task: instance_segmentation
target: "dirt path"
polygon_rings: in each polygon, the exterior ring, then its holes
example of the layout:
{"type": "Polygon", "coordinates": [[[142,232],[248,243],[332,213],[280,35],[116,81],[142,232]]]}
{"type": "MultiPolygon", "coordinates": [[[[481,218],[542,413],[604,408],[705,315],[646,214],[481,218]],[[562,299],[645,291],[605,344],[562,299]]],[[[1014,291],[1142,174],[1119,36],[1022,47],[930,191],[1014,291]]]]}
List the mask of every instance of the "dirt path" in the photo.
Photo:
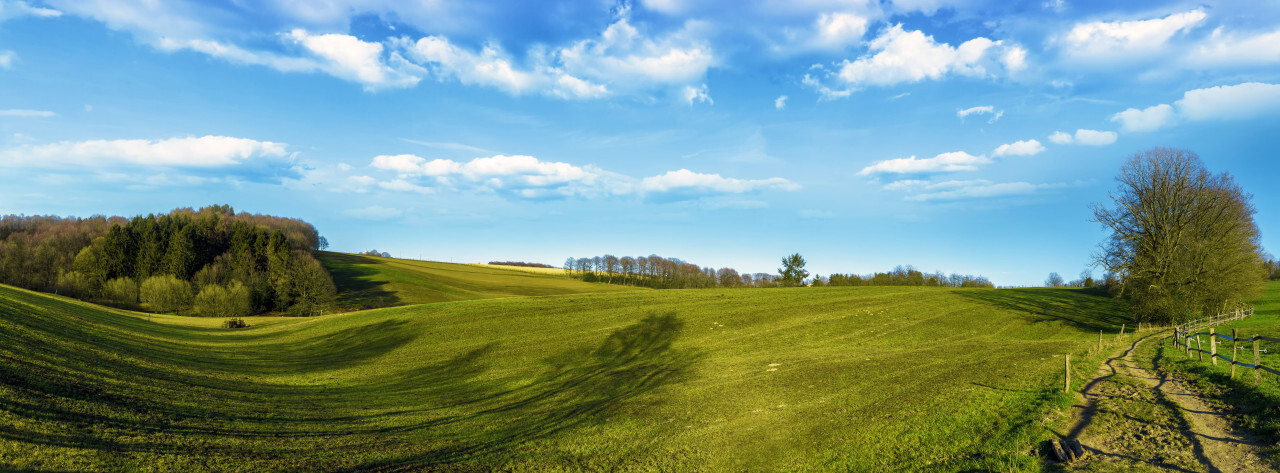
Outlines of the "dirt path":
{"type": "Polygon", "coordinates": [[[1137,360],[1134,354],[1144,343],[1157,343],[1149,336],[1137,340],[1107,360],[1081,393],[1084,403],[1074,406],[1079,421],[1065,437],[1078,439],[1092,455],[1064,469],[1072,471],[1120,469],[1127,471],[1138,469],[1208,472],[1272,472],[1256,454],[1259,442],[1248,434],[1234,428],[1224,414],[1205,401],[1199,394],[1154,369],[1150,360],[1137,360]]]}

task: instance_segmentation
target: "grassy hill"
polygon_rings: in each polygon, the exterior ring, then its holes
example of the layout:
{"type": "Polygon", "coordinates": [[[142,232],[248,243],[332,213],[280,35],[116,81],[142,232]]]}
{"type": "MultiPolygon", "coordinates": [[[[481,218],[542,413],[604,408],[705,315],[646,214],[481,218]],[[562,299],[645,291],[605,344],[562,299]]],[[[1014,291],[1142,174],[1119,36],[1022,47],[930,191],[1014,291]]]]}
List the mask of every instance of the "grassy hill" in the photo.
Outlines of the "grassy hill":
{"type": "Polygon", "coordinates": [[[524,268],[489,265],[472,265],[398,259],[320,251],[319,259],[330,272],[339,290],[338,305],[350,308],[364,309],[414,304],[527,296],[539,296],[632,290],[636,289],[622,286],[588,283],[562,276],[562,271],[529,271],[524,268]]]}
{"type": "MultiPolygon", "coordinates": [[[[1039,469],[1030,452],[1040,436],[1045,411],[1060,401],[1061,355],[1093,345],[1099,329],[1114,330],[1122,315],[1111,300],[1069,290],[981,290],[926,288],[820,288],[609,292],[414,305],[311,318],[249,318],[249,329],[220,329],[220,320],[137,314],[0,285],[0,470],[67,471],[159,470],[164,471],[557,471],[894,470],[1039,469]]],[[[407,275],[419,262],[343,263],[407,275]]],[[[541,281],[530,293],[540,294],[565,281],[541,281]]]]}

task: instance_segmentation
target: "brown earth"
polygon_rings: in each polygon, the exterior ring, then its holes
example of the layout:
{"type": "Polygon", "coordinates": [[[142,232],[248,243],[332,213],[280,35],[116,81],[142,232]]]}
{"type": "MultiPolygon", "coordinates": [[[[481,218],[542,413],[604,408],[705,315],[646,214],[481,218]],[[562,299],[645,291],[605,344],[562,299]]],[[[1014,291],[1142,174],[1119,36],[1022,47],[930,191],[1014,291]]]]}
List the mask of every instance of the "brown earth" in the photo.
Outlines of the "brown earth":
{"type": "Polygon", "coordinates": [[[1153,335],[1138,339],[1109,358],[1082,391],[1072,413],[1077,420],[1071,430],[1062,436],[1080,441],[1087,453],[1085,457],[1071,464],[1058,466],[1064,471],[1146,471],[1237,472],[1248,473],[1273,471],[1258,457],[1260,442],[1249,434],[1233,427],[1224,410],[1185,384],[1154,368],[1150,359],[1134,356],[1144,343],[1158,343],[1159,338],[1153,335]]]}

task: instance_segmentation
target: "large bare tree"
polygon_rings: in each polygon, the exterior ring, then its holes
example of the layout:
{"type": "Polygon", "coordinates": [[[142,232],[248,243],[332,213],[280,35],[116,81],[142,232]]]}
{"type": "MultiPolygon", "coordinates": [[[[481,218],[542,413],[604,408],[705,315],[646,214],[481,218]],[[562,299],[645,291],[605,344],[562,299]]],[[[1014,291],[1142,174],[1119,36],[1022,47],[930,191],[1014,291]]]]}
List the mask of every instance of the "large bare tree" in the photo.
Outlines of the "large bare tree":
{"type": "Polygon", "coordinates": [[[1252,196],[1244,192],[1227,173],[1213,174],[1207,171],[1197,155],[1190,151],[1166,148],[1156,148],[1134,155],[1122,168],[1117,178],[1118,188],[1110,196],[1115,206],[1108,208],[1101,204],[1091,205],[1095,219],[1112,232],[1095,256],[1095,262],[1120,278],[1119,294],[1132,299],[1139,321],[1175,322],[1228,310],[1232,303],[1259,294],[1264,284],[1258,230],[1253,219],[1255,210],[1250,202],[1252,196]]]}

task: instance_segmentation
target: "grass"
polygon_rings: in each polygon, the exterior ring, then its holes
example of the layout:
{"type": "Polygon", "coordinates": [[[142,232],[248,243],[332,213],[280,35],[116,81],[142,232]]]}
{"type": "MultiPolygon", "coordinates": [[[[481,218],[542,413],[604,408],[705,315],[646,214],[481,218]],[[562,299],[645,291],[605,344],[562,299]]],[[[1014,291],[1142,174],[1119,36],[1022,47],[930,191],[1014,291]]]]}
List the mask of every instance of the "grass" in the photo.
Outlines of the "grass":
{"type": "MultiPolygon", "coordinates": [[[[221,329],[221,319],[151,316],[0,286],[0,469],[48,471],[492,471],[726,471],[890,471],[1039,470],[1034,446],[1047,435],[1043,412],[1071,401],[1061,393],[1062,354],[1082,351],[1121,322],[1122,309],[1110,300],[1071,290],[986,290],[927,288],[818,288],[610,292],[424,304],[309,318],[251,318],[249,329],[221,329]]],[[[381,261],[392,268],[428,266],[381,261]]]]}
{"type": "MultiPolygon", "coordinates": [[[[1271,445],[1266,451],[1271,457],[1272,467],[1280,467],[1280,427],[1280,377],[1265,372],[1261,373],[1261,384],[1255,385],[1252,370],[1238,366],[1235,378],[1230,377],[1230,365],[1224,362],[1214,365],[1206,361],[1201,362],[1195,353],[1188,359],[1183,347],[1169,344],[1168,339],[1163,337],[1159,348],[1146,355],[1153,359],[1159,369],[1171,372],[1193,385],[1212,401],[1229,410],[1236,423],[1249,429],[1271,445]]],[[[1263,295],[1253,302],[1256,313],[1250,318],[1221,325],[1215,328],[1218,333],[1230,334],[1232,328],[1238,329],[1240,337],[1245,338],[1257,334],[1280,339],[1280,282],[1272,281],[1267,287],[1263,295]]],[[[1270,367],[1280,367],[1280,344],[1262,342],[1261,346],[1267,348],[1269,353],[1261,355],[1261,364],[1270,367]]],[[[1242,343],[1238,356],[1241,362],[1253,364],[1251,343],[1242,343]]],[[[1231,342],[1219,344],[1219,353],[1227,357],[1231,356],[1231,342]]],[[[1203,348],[1209,349],[1207,342],[1203,348]]]]}
{"type": "Polygon", "coordinates": [[[490,265],[469,265],[398,259],[328,252],[319,252],[319,259],[330,272],[339,290],[337,304],[348,309],[367,309],[415,304],[528,296],[540,296],[632,290],[636,289],[614,285],[588,283],[562,276],[564,271],[528,271],[521,268],[490,265]]]}

